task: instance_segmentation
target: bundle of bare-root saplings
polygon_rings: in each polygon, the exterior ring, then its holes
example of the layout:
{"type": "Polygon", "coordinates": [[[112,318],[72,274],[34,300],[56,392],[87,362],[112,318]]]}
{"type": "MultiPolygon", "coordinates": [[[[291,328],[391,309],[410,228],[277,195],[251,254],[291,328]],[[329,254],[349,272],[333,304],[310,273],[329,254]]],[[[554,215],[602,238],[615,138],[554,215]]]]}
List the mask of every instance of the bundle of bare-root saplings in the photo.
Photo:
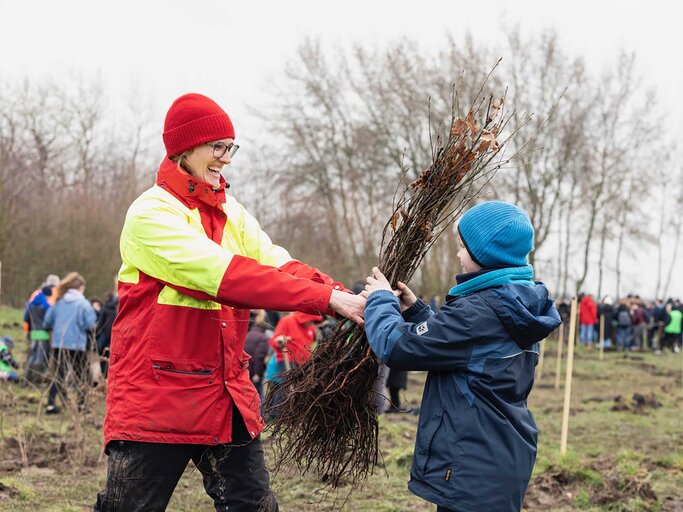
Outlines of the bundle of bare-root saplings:
{"type": "MultiPolygon", "coordinates": [[[[266,400],[267,413],[275,412],[270,428],[276,453],[275,471],[294,467],[301,473],[313,471],[333,488],[344,482],[356,486],[372,472],[378,461],[378,420],[373,389],[378,373],[378,360],[369,348],[363,327],[347,322],[340,322],[319,344],[307,363],[283,374],[282,378],[270,387],[266,400]]],[[[440,234],[453,223],[471,199],[499,168],[508,162],[501,152],[514,133],[501,140],[497,139],[512,116],[503,109],[504,99],[480,98],[473,102],[465,118],[457,117],[458,105],[455,99],[450,130],[446,137],[437,138],[432,164],[396,198],[394,212],[384,228],[378,266],[395,288],[396,281],[409,282],[420,262],[440,234]]]]}

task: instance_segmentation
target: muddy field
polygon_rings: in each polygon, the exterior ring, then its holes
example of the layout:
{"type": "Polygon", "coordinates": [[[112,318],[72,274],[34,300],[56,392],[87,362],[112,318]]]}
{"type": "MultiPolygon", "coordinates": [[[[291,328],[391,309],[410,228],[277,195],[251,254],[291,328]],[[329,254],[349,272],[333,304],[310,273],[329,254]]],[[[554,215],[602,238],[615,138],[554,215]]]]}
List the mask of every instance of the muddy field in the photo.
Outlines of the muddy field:
{"type": "MultiPolygon", "coordinates": [[[[530,405],[539,425],[539,456],[525,503],[525,511],[607,510],[612,511],[683,511],[683,396],[681,378],[682,354],[608,353],[601,363],[596,352],[581,349],[576,353],[568,455],[559,456],[563,390],[554,389],[554,341],[549,341],[542,376],[531,395],[530,405]]],[[[46,389],[0,383],[0,511],[89,511],[106,475],[106,459],[101,450],[101,430],[104,411],[104,389],[93,389],[90,399],[94,405],[85,415],[70,410],[56,416],[44,416],[46,389]]],[[[273,486],[283,512],[347,510],[352,511],[431,511],[435,508],[406,491],[417,417],[410,414],[394,414],[381,417],[382,464],[362,488],[351,493],[347,487],[332,493],[313,477],[293,474],[273,476],[273,486]]],[[[203,491],[200,473],[189,466],[169,506],[168,511],[212,511],[212,503],[203,491]]],[[[0,331],[20,340],[17,310],[0,310],[0,331]]],[[[404,399],[418,406],[424,374],[413,373],[404,399]]],[[[19,341],[14,353],[21,363],[25,358],[25,345],[19,341]]],[[[265,444],[271,446],[266,433],[265,444]]]]}

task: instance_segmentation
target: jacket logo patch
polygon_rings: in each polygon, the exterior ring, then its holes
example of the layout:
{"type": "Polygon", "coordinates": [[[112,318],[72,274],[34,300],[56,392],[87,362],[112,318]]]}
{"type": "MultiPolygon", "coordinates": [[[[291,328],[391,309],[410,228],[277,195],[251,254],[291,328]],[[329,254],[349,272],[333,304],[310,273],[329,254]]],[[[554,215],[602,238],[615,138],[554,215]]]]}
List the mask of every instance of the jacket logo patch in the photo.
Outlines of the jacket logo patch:
{"type": "Polygon", "coordinates": [[[421,323],[416,326],[416,332],[418,335],[422,335],[428,332],[428,328],[427,323],[426,321],[421,323]]]}

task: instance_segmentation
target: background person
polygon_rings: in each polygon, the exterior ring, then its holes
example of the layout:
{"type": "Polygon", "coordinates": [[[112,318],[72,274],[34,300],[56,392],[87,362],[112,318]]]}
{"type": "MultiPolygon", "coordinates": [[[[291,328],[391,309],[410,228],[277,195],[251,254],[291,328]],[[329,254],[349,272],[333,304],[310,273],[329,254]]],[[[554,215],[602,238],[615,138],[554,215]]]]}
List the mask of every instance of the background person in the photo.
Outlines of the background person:
{"type": "Polygon", "coordinates": [[[109,292],[105,297],[105,301],[98,322],[96,329],[96,337],[98,353],[100,357],[100,363],[103,376],[107,376],[111,336],[112,327],[116,317],[118,310],[119,299],[118,294],[109,292]]]}
{"type": "Polygon", "coordinates": [[[580,301],[579,308],[579,317],[580,329],[579,338],[582,344],[591,349],[595,335],[595,325],[598,321],[597,310],[597,306],[591,294],[585,294],[580,301]]]}
{"type": "Polygon", "coordinates": [[[269,348],[269,340],[272,333],[266,321],[266,314],[264,309],[258,309],[255,314],[253,324],[246,336],[245,345],[245,351],[251,358],[249,361],[249,375],[251,380],[258,392],[262,400],[263,397],[263,384],[265,373],[265,361],[269,348]]]}
{"type": "Polygon", "coordinates": [[[78,409],[83,411],[85,404],[88,378],[88,361],[87,357],[88,333],[96,324],[96,315],[90,303],[84,296],[86,282],[84,278],[76,272],[71,272],[56,286],[56,303],[47,312],[45,316],[45,328],[52,330],[52,356],[54,373],[52,383],[49,389],[46,410],[47,415],[61,412],[55,403],[58,392],[61,396],[62,400],[66,404],[67,394],[67,379],[70,374],[75,380],[78,390],[78,409]]]}
{"type": "Polygon", "coordinates": [[[11,352],[14,346],[13,339],[9,336],[2,336],[0,339],[0,380],[12,381],[13,382],[18,381],[18,375],[16,371],[19,367],[19,365],[13,357],[11,352]]]}
{"type": "MultiPolygon", "coordinates": [[[[609,349],[613,347],[615,314],[616,312],[613,304],[614,300],[609,296],[605,296],[599,306],[599,316],[603,317],[604,339],[604,348],[609,349]]],[[[598,320],[598,330],[600,324],[598,320]]]]}
{"type": "Polygon", "coordinates": [[[269,343],[274,352],[275,357],[278,364],[278,372],[285,371],[285,355],[291,367],[304,365],[311,357],[313,343],[316,337],[316,325],[323,321],[323,316],[299,312],[295,312],[281,318],[277,325],[269,343]]]}
{"type": "Polygon", "coordinates": [[[616,313],[616,336],[617,350],[629,351],[632,328],[631,327],[631,314],[628,299],[622,299],[619,303],[616,313]]]}
{"type": "Polygon", "coordinates": [[[45,315],[54,302],[55,297],[54,288],[60,281],[54,282],[56,276],[50,275],[47,280],[49,283],[44,285],[39,292],[34,294],[28,304],[24,314],[24,324],[28,334],[29,346],[25,369],[26,379],[31,382],[40,383],[45,379],[49,367],[50,353],[50,334],[44,325],[45,315]]]}

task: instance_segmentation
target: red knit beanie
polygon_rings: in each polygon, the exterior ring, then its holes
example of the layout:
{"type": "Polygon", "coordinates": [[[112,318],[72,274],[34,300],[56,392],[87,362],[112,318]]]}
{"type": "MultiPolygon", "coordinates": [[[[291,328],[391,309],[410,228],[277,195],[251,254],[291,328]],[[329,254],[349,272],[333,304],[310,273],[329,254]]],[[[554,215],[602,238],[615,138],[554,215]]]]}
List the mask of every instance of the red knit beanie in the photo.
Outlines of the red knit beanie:
{"type": "Polygon", "coordinates": [[[177,98],[168,110],[165,120],[163,138],[168,156],[174,156],[201,144],[212,141],[228,138],[234,138],[234,129],[231,121],[226,112],[211,99],[201,94],[190,93],[177,98]]]}

